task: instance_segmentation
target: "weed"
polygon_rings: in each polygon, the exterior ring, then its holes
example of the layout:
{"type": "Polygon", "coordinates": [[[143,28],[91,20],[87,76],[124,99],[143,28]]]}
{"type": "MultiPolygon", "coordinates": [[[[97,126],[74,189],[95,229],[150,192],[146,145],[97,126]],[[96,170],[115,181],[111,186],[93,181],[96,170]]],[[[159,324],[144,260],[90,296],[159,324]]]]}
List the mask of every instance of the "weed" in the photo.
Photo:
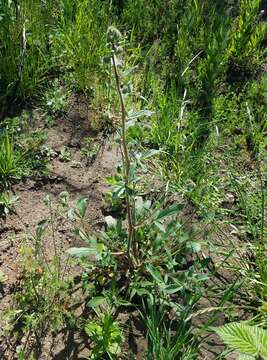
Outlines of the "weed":
{"type": "Polygon", "coordinates": [[[65,50],[64,55],[69,68],[73,69],[74,79],[82,91],[87,92],[94,83],[93,75],[98,71],[101,73],[100,61],[100,57],[105,55],[105,29],[107,28],[108,20],[105,3],[100,4],[95,0],[85,0],[78,2],[75,11],[68,1],[63,1],[63,10],[66,14],[72,7],[72,16],[61,17],[60,26],[60,34],[59,38],[60,44],[65,50]]]}
{"type": "Polygon", "coordinates": [[[0,215],[3,214],[6,216],[11,212],[13,211],[13,207],[18,198],[18,197],[15,196],[7,192],[0,192],[0,215]]]}
{"type": "Polygon", "coordinates": [[[20,283],[20,291],[16,295],[16,305],[17,309],[21,309],[22,313],[20,317],[20,321],[25,331],[30,332],[34,331],[47,330],[47,326],[51,329],[58,330],[63,327],[65,318],[69,316],[68,309],[68,289],[70,284],[58,274],[58,259],[55,257],[48,265],[35,258],[34,250],[28,246],[22,246],[20,251],[24,264],[22,270],[22,277],[20,283]]]}
{"type": "Polygon", "coordinates": [[[1,45],[1,65],[0,69],[1,77],[1,101],[3,105],[3,113],[7,110],[8,105],[13,99],[18,97],[23,98],[30,95],[34,95],[36,91],[44,80],[44,76],[52,65],[49,48],[49,34],[53,26],[54,12],[52,6],[47,7],[47,11],[43,12],[43,7],[40,2],[24,1],[19,4],[6,1],[1,2],[0,14],[1,12],[0,30],[2,42],[1,45]]]}
{"type": "MultiPolygon", "coordinates": [[[[16,310],[16,315],[10,320],[13,327],[17,327],[21,335],[23,332],[29,335],[35,333],[38,337],[50,330],[57,331],[61,329],[65,325],[67,320],[72,318],[70,309],[71,303],[71,295],[70,291],[72,280],[68,274],[67,265],[62,263],[61,255],[59,251],[60,244],[58,244],[56,239],[58,226],[64,215],[64,210],[66,206],[67,194],[61,194],[58,203],[53,204],[50,198],[45,198],[45,203],[49,210],[49,217],[39,222],[34,233],[21,244],[19,249],[20,261],[19,291],[16,292],[15,297],[14,310],[16,310]],[[52,251],[48,252],[47,245],[47,239],[53,242],[49,245],[52,251]]],[[[27,352],[27,341],[23,349],[27,352]]]]}
{"type": "Polygon", "coordinates": [[[9,186],[13,180],[19,177],[18,168],[19,170],[20,155],[14,148],[13,141],[9,137],[7,133],[1,140],[0,149],[0,176],[1,186],[2,190],[9,186]]]}
{"type": "Polygon", "coordinates": [[[118,323],[114,319],[112,315],[108,313],[102,313],[98,321],[88,321],[85,325],[85,331],[89,338],[93,340],[95,344],[93,348],[91,358],[96,359],[102,358],[106,353],[111,360],[116,356],[119,356],[121,353],[121,348],[120,346],[123,340],[122,332],[120,327],[118,323]]]}
{"type": "Polygon", "coordinates": [[[59,158],[62,162],[69,162],[71,159],[71,155],[70,151],[67,147],[63,147],[60,151],[59,158]]]}
{"type": "Polygon", "coordinates": [[[237,350],[240,356],[251,359],[264,359],[267,355],[266,340],[267,342],[267,331],[257,326],[251,326],[245,323],[232,323],[223,326],[223,327],[216,329],[216,331],[222,338],[233,350],[237,350]]]}
{"type": "MultiPolygon", "coordinates": [[[[258,13],[260,2],[259,0],[251,0],[253,1],[242,0],[240,6],[240,14],[234,25],[234,32],[231,39],[231,44],[228,51],[230,60],[229,69],[235,67],[236,72],[240,72],[239,66],[244,69],[239,80],[243,81],[242,76],[247,79],[246,73],[253,72],[253,62],[259,62],[262,54],[261,48],[261,44],[266,34],[266,26],[264,23],[258,22],[258,13]]],[[[235,79],[234,74],[231,79],[235,79]]]]}
{"type": "Polygon", "coordinates": [[[89,137],[85,138],[84,137],[83,144],[81,150],[81,154],[86,158],[87,158],[90,163],[91,163],[95,160],[100,149],[100,145],[101,144],[95,143],[93,139],[89,137]]]}
{"type": "Polygon", "coordinates": [[[146,359],[150,360],[158,359],[162,360],[164,359],[173,360],[178,358],[185,359],[194,359],[196,355],[198,347],[197,341],[193,337],[190,330],[190,324],[188,324],[182,320],[178,323],[174,320],[166,319],[167,307],[163,302],[157,304],[155,298],[152,297],[145,311],[144,319],[147,331],[148,343],[148,350],[146,359]],[[175,333],[170,329],[175,328],[175,333]]]}
{"type": "Polygon", "coordinates": [[[55,79],[50,85],[49,87],[44,94],[43,98],[44,98],[45,105],[49,111],[53,114],[59,114],[67,110],[67,107],[68,93],[65,88],[61,85],[58,79],[55,79]]]}

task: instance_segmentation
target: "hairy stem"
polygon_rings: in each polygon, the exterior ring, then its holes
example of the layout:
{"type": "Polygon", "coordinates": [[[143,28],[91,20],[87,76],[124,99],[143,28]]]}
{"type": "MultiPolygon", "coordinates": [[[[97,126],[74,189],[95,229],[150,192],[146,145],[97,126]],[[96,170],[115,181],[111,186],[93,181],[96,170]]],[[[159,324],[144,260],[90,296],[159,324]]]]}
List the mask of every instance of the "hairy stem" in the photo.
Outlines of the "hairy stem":
{"type": "MultiPolygon", "coordinates": [[[[122,150],[124,169],[124,174],[126,189],[127,190],[129,183],[129,175],[131,163],[127,146],[126,135],[126,125],[127,115],[126,111],[123,97],[122,92],[122,87],[120,83],[120,80],[116,63],[115,50],[113,46],[112,57],[112,61],[116,83],[117,91],[119,96],[121,111],[121,125],[122,133],[121,140],[122,150]]],[[[131,257],[132,248],[135,247],[135,240],[134,217],[134,204],[131,200],[129,195],[126,190],[126,205],[127,209],[128,231],[128,236],[127,253],[129,260],[131,257]]]]}

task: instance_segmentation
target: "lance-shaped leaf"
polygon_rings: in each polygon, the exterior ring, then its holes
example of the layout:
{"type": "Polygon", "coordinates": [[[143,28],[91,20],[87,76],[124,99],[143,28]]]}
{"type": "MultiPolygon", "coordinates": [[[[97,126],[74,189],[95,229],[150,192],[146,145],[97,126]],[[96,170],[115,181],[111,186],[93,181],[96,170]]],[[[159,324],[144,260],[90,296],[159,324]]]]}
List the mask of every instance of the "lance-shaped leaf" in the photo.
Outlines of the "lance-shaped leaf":
{"type": "Polygon", "coordinates": [[[96,256],[97,254],[97,250],[94,248],[83,247],[79,247],[79,248],[74,247],[69,249],[68,248],[67,252],[69,255],[74,256],[79,258],[91,256],[96,256]]]}
{"type": "Polygon", "coordinates": [[[184,205],[182,204],[173,204],[168,207],[160,211],[156,211],[158,212],[154,213],[153,218],[154,221],[160,221],[168,217],[176,215],[183,209],[184,205]]]}
{"type": "Polygon", "coordinates": [[[145,109],[137,111],[132,111],[128,112],[128,119],[131,120],[139,118],[143,116],[147,116],[148,117],[153,115],[154,113],[155,112],[145,109]]]}
{"type": "Polygon", "coordinates": [[[83,219],[85,215],[87,207],[88,198],[84,196],[80,198],[79,198],[76,204],[76,213],[79,217],[79,218],[83,219]]]}

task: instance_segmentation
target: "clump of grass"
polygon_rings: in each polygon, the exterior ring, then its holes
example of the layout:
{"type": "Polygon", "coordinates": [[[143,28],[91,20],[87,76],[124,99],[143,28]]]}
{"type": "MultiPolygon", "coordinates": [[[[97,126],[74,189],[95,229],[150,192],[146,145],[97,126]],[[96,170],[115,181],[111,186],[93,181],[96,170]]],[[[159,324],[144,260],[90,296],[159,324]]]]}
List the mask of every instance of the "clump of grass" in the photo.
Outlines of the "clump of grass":
{"type": "Polygon", "coordinates": [[[0,147],[0,178],[2,190],[6,188],[11,184],[12,180],[16,179],[16,177],[19,177],[19,171],[20,155],[14,148],[13,142],[11,138],[10,138],[8,134],[7,134],[2,137],[0,147]]]}

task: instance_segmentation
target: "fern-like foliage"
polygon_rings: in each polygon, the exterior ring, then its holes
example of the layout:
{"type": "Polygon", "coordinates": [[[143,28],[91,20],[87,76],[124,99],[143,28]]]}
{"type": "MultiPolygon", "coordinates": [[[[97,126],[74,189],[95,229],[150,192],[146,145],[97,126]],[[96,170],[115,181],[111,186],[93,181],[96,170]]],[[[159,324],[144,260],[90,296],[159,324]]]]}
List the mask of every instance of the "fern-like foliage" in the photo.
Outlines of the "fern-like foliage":
{"type": "Polygon", "coordinates": [[[265,359],[267,359],[267,331],[257,326],[251,326],[241,322],[242,323],[231,323],[215,329],[216,332],[228,346],[232,349],[236,351],[240,354],[239,360],[265,359]]]}

